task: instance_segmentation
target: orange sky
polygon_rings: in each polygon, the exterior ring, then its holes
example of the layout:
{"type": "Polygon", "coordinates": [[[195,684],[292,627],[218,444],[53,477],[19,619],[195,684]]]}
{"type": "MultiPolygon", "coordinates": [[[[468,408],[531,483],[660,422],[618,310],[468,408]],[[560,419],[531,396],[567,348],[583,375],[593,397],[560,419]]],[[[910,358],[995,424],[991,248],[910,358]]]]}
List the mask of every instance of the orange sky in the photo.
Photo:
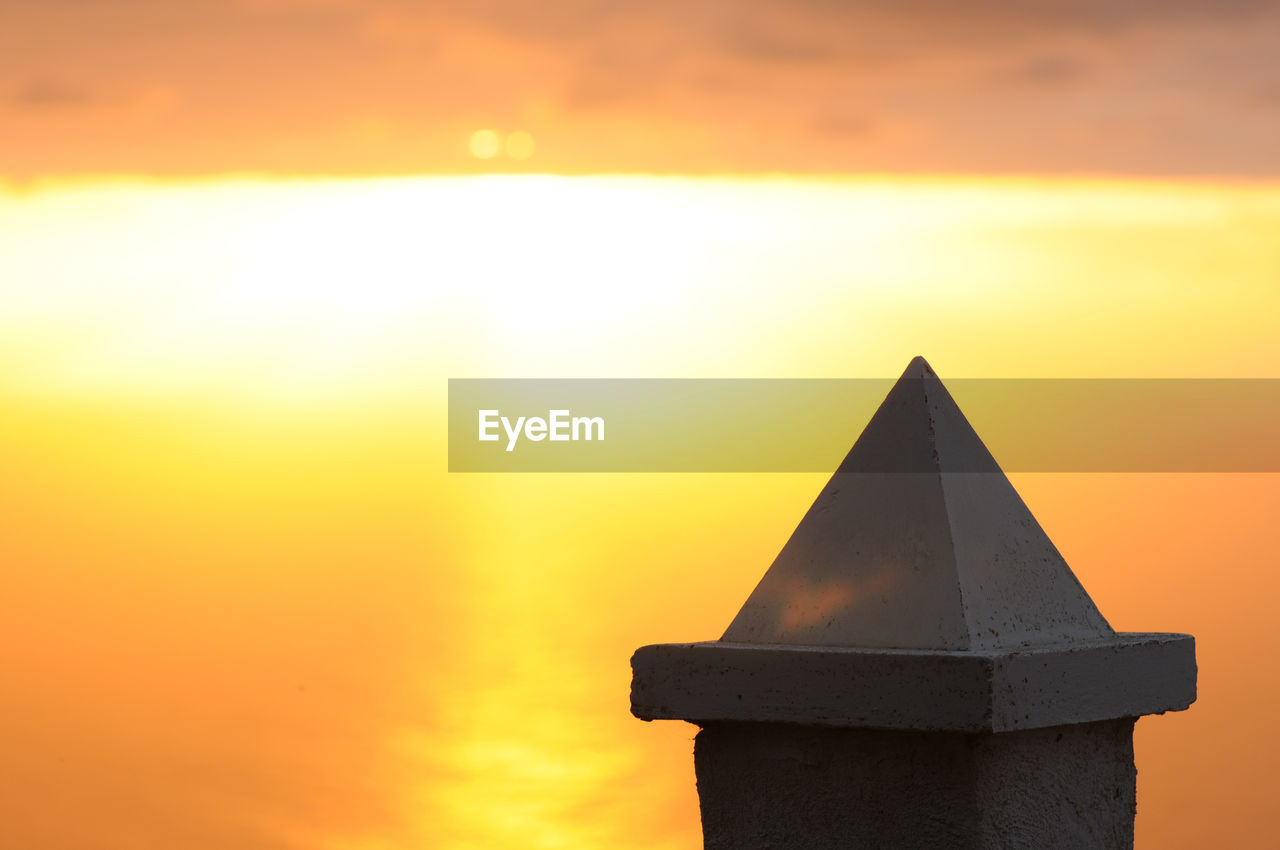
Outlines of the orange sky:
{"type": "MultiPolygon", "coordinates": [[[[688,724],[642,724],[627,713],[628,655],[639,644],[717,637],[823,484],[821,475],[451,475],[446,472],[445,379],[452,377],[892,377],[917,353],[948,377],[1278,377],[1276,268],[1280,266],[1280,75],[1274,58],[1280,7],[1260,0],[798,2],[271,0],[0,0],[0,682],[0,845],[46,850],[471,850],[481,848],[688,850],[700,843],[688,724]],[[495,172],[640,172],[639,176],[443,178],[495,172]],[[473,133],[494,130],[492,159],[472,155],[473,133]]],[[[1273,728],[1278,475],[1018,475],[1015,484],[1116,628],[1191,631],[1198,635],[1202,698],[1191,711],[1140,722],[1138,847],[1264,846],[1276,833],[1268,783],[1280,754],[1273,728]]]]}
{"type": "Polygon", "coordinates": [[[1275,176],[1280,145],[1280,73],[1274,60],[1280,7],[1256,0],[1182,0],[1164,3],[948,2],[658,2],[626,4],[587,0],[534,4],[506,0],[427,4],[393,0],[49,0],[39,2],[0,3],[0,177],[22,180],[43,175],[111,172],[181,174],[262,171],[281,173],[425,173],[499,170],[733,172],[980,171],[1275,176]],[[476,160],[468,154],[467,138],[477,128],[533,133],[537,151],[529,160],[476,160]]]}

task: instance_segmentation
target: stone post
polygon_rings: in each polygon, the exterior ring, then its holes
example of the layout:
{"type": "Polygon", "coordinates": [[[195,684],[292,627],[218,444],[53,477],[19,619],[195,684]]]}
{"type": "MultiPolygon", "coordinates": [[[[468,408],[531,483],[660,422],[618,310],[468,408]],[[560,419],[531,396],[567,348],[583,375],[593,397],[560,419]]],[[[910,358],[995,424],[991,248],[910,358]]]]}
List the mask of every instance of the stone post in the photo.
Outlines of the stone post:
{"type": "Polygon", "coordinates": [[[1132,848],[1137,797],[1132,732],[1137,716],[1187,708],[1196,697],[1195,641],[1190,635],[1114,632],[927,364],[916,357],[901,377],[719,641],[645,646],[633,654],[632,712],[643,720],[682,719],[700,725],[693,752],[707,850],[797,850],[805,848],[1132,848]]]}

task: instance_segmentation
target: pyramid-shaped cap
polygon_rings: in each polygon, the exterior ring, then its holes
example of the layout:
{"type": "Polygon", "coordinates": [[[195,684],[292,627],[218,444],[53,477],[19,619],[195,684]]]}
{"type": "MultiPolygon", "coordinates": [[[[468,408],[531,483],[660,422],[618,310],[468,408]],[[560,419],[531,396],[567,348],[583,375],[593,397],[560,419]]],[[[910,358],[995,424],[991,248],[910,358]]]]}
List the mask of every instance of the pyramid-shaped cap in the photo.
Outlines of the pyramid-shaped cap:
{"type": "Polygon", "coordinates": [[[933,650],[991,650],[1106,638],[1115,634],[927,363],[919,356],[910,363],[723,636],[723,642],[933,650]]]}

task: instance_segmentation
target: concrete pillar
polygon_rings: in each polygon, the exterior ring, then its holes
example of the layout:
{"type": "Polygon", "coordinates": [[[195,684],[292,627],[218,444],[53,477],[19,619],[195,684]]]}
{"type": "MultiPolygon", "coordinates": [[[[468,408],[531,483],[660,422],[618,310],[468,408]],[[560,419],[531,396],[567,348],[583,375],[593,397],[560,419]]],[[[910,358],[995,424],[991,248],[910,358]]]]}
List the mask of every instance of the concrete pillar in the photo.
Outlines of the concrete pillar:
{"type": "Polygon", "coordinates": [[[645,646],[633,655],[632,712],[641,719],[681,719],[696,723],[695,764],[706,848],[741,850],[855,848],[1131,848],[1136,801],[1132,732],[1135,717],[1187,708],[1195,698],[1194,639],[1180,634],[1116,633],[1105,620],[928,365],[918,357],[908,367],[719,641],[645,646]]]}

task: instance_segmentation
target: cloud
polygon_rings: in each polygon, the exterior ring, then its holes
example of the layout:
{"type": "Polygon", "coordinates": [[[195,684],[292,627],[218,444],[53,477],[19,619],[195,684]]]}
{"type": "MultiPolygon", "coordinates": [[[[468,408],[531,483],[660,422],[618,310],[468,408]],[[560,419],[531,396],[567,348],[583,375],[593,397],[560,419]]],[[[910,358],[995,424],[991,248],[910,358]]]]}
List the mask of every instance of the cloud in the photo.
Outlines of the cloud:
{"type": "Polygon", "coordinates": [[[815,130],[822,133],[849,139],[868,136],[877,130],[875,122],[866,116],[856,113],[834,109],[820,114],[813,124],[815,130]]]}
{"type": "Polygon", "coordinates": [[[1000,76],[1004,81],[1017,85],[1023,85],[1035,88],[1058,88],[1082,81],[1088,74],[1088,64],[1074,57],[1057,54],[1046,54],[1029,57],[1018,62],[1000,76]]]}
{"type": "Polygon", "coordinates": [[[80,107],[93,104],[95,99],[86,88],[46,79],[35,79],[16,89],[10,101],[18,107],[35,109],[80,107]]]}

